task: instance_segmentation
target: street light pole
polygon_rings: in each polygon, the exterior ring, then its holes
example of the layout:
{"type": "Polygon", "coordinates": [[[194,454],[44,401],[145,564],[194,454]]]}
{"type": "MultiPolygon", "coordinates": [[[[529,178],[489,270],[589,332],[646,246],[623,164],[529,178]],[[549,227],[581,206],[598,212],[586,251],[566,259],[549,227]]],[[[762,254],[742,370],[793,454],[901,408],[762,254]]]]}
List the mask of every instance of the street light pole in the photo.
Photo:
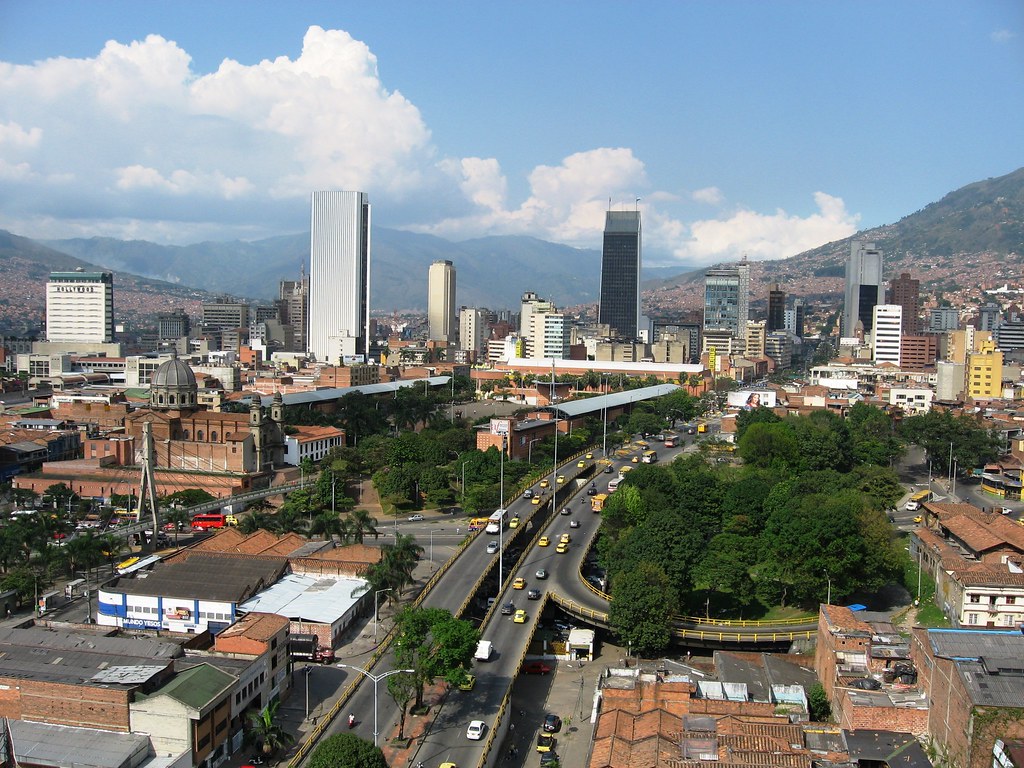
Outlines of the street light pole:
{"type": "Polygon", "coordinates": [[[429,551],[429,558],[432,568],[434,563],[433,554],[433,534],[436,532],[443,532],[444,529],[434,529],[429,531],[430,540],[429,551]]]}
{"type": "Polygon", "coordinates": [[[827,593],[826,604],[831,605],[831,583],[829,575],[827,571],[823,572],[826,576],[827,582],[827,593]]]}
{"type": "Polygon", "coordinates": [[[376,645],[377,638],[378,616],[378,595],[384,592],[390,591],[390,587],[385,589],[377,590],[374,594],[374,642],[376,645]]]}
{"type": "Polygon", "coordinates": [[[528,464],[532,464],[532,445],[536,442],[540,441],[541,438],[534,438],[529,441],[528,446],[528,464]]]}
{"type": "Polygon", "coordinates": [[[377,746],[378,740],[378,715],[377,711],[378,697],[378,683],[382,680],[392,675],[400,673],[414,673],[415,670],[407,669],[390,670],[379,675],[374,675],[359,667],[340,663],[335,665],[358,672],[374,682],[374,721],[373,740],[374,746],[377,746]]]}
{"type": "Polygon", "coordinates": [[[462,501],[463,507],[465,504],[466,493],[465,478],[465,467],[470,462],[466,461],[461,464],[461,491],[462,501]]]}
{"type": "Polygon", "coordinates": [[[309,679],[312,669],[311,665],[307,664],[303,669],[305,681],[305,720],[309,721],[309,679]]]}
{"type": "MultiPolygon", "coordinates": [[[[504,515],[498,522],[499,530],[499,575],[496,598],[500,594],[503,583],[503,543],[504,515]]],[[[507,435],[502,435],[502,442],[500,462],[500,504],[499,508],[504,514],[505,509],[504,496],[504,459],[507,443],[507,435]]]]}

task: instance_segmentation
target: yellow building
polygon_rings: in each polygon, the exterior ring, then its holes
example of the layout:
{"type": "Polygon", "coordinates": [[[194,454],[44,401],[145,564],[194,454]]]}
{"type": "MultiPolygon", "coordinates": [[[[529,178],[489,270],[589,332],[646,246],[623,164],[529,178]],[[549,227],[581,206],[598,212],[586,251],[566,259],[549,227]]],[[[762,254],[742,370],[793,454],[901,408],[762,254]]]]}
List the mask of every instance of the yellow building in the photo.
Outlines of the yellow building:
{"type": "Polygon", "coordinates": [[[978,331],[972,325],[964,329],[947,332],[947,345],[945,359],[950,362],[966,365],[968,355],[979,352],[986,342],[992,342],[992,331],[978,331]]]}
{"type": "Polygon", "coordinates": [[[980,352],[969,353],[966,369],[966,393],[968,397],[977,400],[996,399],[1002,397],[1002,381],[1003,353],[997,349],[992,341],[986,341],[981,344],[980,352]]]}

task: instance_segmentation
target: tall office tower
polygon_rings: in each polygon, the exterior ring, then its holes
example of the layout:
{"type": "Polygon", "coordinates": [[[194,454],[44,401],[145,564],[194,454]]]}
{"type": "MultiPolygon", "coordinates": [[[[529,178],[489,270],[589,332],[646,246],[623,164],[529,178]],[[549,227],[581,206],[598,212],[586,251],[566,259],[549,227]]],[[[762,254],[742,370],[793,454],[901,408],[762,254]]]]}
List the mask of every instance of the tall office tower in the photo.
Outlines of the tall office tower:
{"type": "Polygon", "coordinates": [[[743,337],[749,317],[749,265],[745,259],[737,266],[708,269],[705,275],[704,330],[727,330],[737,337],[743,337]]]}
{"type": "Polygon", "coordinates": [[[53,342],[112,343],[114,336],[113,305],[113,275],[109,272],[88,272],[77,270],[69,272],[51,272],[46,287],[46,339],[53,342]]]}
{"type": "Polygon", "coordinates": [[[304,273],[298,281],[281,280],[279,284],[279,298],[277,302],[280,323],[291,327],[292,339],[289,349],[306,351],[308,316],[309,279],[304,273]]]}
{"type": "Polygon", "coordinates": [[[770,333],[785,329],[785,309],[786,295],[778,283],[771,285],[768,296],[767,327],[767,332],[770,333]]]}
{"type": "Polygon", "coordinates": [[[529,291],[523,294],[521,301],[521,310],[519,314],[519,331],[520,335],[525,337],[529,336],[532,326],[532,314],[537,313],[557,311],[555,305],[551,302],[547,300],[539,298],[536,293],[529,291]]]}
{"type": "Polygon", "coordinates": [[[899,277],[891,280],[886,295],[886,303],[892,305],[899,305],[903,307],[903,334],[907,336],[917,336],[921,331],[920,314],[921,310],[920,295],[920,280],[911,278],[910,273],[901,273],[899,277]]]}
{"type": "Polygon", "coordinates": [[[490,332],[491,325],[488,321],[489,312],[485,309],[463,307],[459,314],[459,347],[473,353],[477,358],[481,358],[490,332]]]}
{"type": "Polygon", "coordinates": [[[642,240],[640,212],[636,211],[607,211],[604,232],[599,313],[598,324],[609,325],[612,338],[633,339],[638,337],[640,322],[640,294],[641,248],[642,240]]]}
{"type": "Polygon", "coordinates": [[[882,271],[882,254],[872,243],[853,240],[850,257],[846,266],[844,300],[841,333],[844,338],[852,338],[857,336],[858,324],[865,335],[872,330],[873,307],[883,303],[882,271]]]}
{"type": "Polygon", "coordinates": [[[177,339],[188,336],[190,329],[190,320],[187,314],[181,310],[176,310],[172,312],[158,314],[158,336],[160,340],[168,340],[177,339]]]}
{"type": "Polygon", "coordinates": [[[438,341],[454,342],[456,325],[455,317],[456,301],[456,272],[452,262],[448,260],[436,260],[430,265],[428,273],[428,339],[438,341]]]}
{"type": "Polygon", "coordinates": [[[232,301],[216,302],[204,303],[201,306],[202,317],[201,322],[204,327],[210,329],[235,329],[243,327],[248,328],[250,319],[250,306],[232,301]]]}
{"type": "Polygon", "coordinates": [[[766,321],[748,321],[745,328],[746,348],[745,355],[750,358],[760,358],[765,356],[765,348],[767,332],[767,325],[766,321]]]}
{"type": "Polygon", "coordinates": [[[899,305],[878,304],[873,308],[872,327],[872,355],[875,365],[888,362],[899,366],[901,361],[902,317],[903,308],[899,305]]]}
{"type": "Polygon", "coordinates": [[[370,339],[369,323],[370,307],[369,299],[371,210],[366,192],[322,191],[311,194],[311,259],[310,266],[308,351],[317,361],[336,363],[343,357],[368,354],[370,339]]]}
{"type": "Polygon", "coordinates": [[[978,308],[978,321],[976,325],[978,330],[987,331],[992,331],[999,327],[1001,319],[1001,310],[999,305],[990,302],[978,308]]]}
{"type": "Polygon", "coordinates": [[[953,307],[937,307],[929,310],[928,332],[941,332],[959,329],[959,310],[953,307]]]}
{"type": "Polygon", "coordinates": [[[531,326],[530,335],[527,341],[527,357],[536,358],[567,358],[571,334],[571,322],[562,312],[543,312],[533,314],[531,318],[531,326]]]}
{"type": "Polygon", "coordinates": [[[804,332],[804,316],[805,308],[802,300],[796,299],[793,304],[793,308],[785,310],[784,317],[785,315],[784,330],[785,330],[800,338],[803,338],[804,332]]]}

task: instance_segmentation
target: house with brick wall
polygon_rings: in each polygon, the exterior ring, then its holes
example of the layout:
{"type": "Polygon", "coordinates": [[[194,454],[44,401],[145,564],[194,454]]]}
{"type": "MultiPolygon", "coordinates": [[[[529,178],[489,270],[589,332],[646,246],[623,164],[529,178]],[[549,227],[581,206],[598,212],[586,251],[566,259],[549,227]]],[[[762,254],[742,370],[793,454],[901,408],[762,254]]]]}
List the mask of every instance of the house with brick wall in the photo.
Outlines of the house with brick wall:
{"type": "Polygon", "coordinates": [[[995,764],[993,758],[997,745],[1024,739],[1024,636],[1019,630],[1011,631],[963,629],[936,629],[916,627],[912,631],[911,647],[912,657],[929,704],[928,735],[945,764],[962,768],[986,768],[995,764]]]}
{"type": "Polygon", "coordinates": [[[834,720],[845,729],[874,729],[923,734],[927,726],[927,703],[914,683],[914,671],[911,664],[909,646],[891,624],[864,621],[856,612],[847,607],[822,604],[819,609],[818,633],[815,655],[815,668],[832,708],[834,720]]]}

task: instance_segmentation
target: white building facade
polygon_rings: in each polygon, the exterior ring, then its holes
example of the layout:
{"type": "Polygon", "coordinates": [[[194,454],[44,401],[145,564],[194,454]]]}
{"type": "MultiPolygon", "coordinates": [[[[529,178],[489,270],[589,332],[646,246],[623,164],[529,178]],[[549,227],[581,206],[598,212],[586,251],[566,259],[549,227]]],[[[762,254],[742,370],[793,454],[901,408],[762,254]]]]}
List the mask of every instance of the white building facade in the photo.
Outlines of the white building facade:
{"type": "Polygon", "coordinates": [[[370,338],[369,278],[370,274],[370,207],[366,193],[342,191],[313,192],[311,207],[311,233],[309,293],[309,332],[308,351],[317,361],[337,364],[341,358],[368,354],[370,338]]]}
{"type": "Polygon", "coordinates": [[[452,262],[447,260],[437,260],[432,263],[428,271],[428,336],[429,340],[454,342],[456,295],[456,271],[452,262]]]}
{"type": "Polygon", "coordinates": [[[876,305],[872,311],[872,358],[875,364],[891,363],[899,367],[901,358],[900,349],[902,337],[902,325],[903,307],[899,305],[876,305]]]}
{"type": "Polygon", "coordinates": [[[46,339],[50,342],[100,344],[114,342],[113,275],[108,272],[73,271],[69,272],[51,272],[46,287],[46,339]]]}

